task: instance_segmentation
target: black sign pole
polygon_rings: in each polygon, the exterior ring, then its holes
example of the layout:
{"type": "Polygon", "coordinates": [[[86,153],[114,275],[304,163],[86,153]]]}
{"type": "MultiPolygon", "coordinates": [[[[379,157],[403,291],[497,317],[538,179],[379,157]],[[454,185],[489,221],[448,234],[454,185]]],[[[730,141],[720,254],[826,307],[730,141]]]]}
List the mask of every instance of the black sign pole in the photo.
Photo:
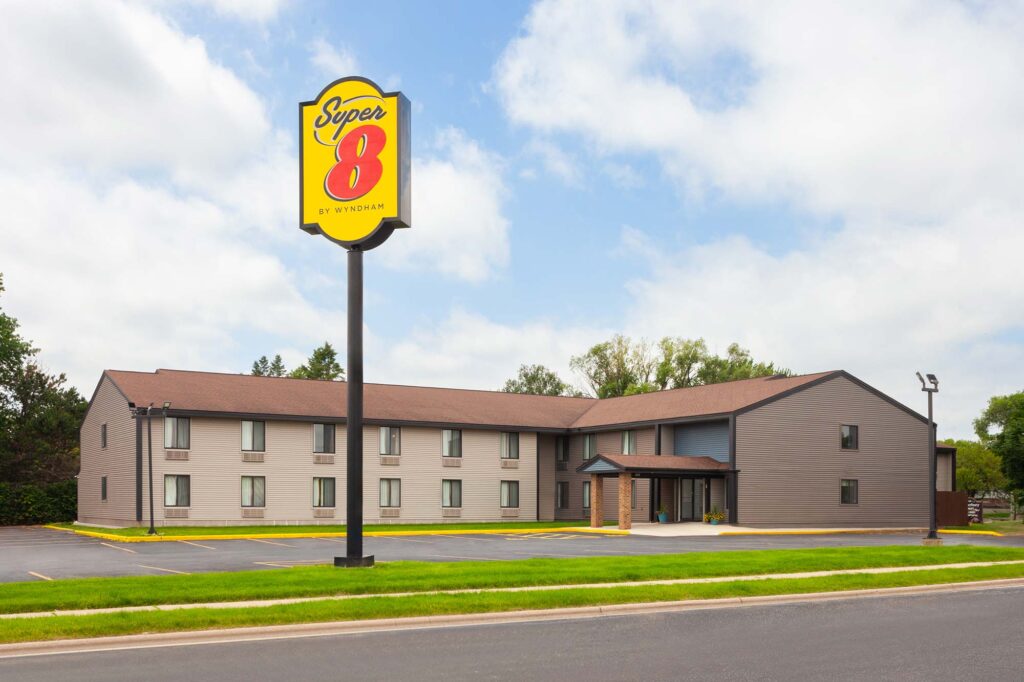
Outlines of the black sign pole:
{"type": "Polygon", "coordinates": [[[346,557],[335,557],[335,566],[346,567],[363,567],[374,566],[374,556],[363,556],[363,358],[362,337],[363,315],[363,251],[356,245],[348,251],[347,370],[347,480],[346,557]]]}

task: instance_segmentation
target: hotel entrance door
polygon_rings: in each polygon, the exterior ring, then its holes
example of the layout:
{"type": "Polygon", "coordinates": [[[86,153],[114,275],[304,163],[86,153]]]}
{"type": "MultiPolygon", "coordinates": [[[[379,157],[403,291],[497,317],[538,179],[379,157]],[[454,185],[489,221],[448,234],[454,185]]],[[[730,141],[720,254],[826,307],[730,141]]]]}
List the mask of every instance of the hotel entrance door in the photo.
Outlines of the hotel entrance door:
{"type": "Polygon", "coordinates": [[[705,479],[681,479],[677,488],[677,507],[679,511],[677,521],[703,521],[705,488],[705,479]]]}

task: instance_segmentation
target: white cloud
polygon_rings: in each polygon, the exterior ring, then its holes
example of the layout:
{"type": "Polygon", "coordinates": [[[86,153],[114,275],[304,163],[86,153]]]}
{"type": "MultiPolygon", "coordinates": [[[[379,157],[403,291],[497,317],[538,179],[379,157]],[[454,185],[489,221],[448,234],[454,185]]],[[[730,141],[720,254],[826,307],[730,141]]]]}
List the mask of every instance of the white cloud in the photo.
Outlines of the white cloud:
{"type": "Polygon", "coordinates": [[[527,145],[526,149],[532,159],[539,159],[547,172],[558,178],[567,185],[572,187],[579,186],[581,182],[580,173],[576,159],[550,138],[537,138],[527,145]]]}
{"type": "Polygon", "coordinates": [[[568,327],[550,320],[536,319],[519,324],[501,324],[482,315],[456,308],[436,327],[416,329],[404,340],[389,347],[377,365],[384,368],[375,381],[496,390],[517,373],[520,364],[542,364],[554,370],[568,383],[580,383],[569,369],[569,358],[609,335],[609,330],[582,326],[568,327]]]}
{"type": "Polygon", "coordinates": [[[286,5],[290,4],[290,0],[150,0],[150,4],[164,8],[171,8],[176,3],[186,2],[191,5],[206,6],[213,10],[216,14],[226,17],[261,24],[274,20],[286,5]]]}
{"type": "Polygon", "coordinates": [[[412,228],[397,231],[380,252],[380,261],[387,266],[398,269],[436,271],[455,279],[477,282],[493,277],[509,261],[508,221],[502,212],[507,191],[504,183],[502,160],[457,129],[449,128],[440,133],[434,143],[435,155],[413,158],[412,228]]]}
{"type": "Polygon", "coordinates": [[[343,45],[333,45],[320,38],[314,40],[310,48],[312,64],[318,68],[323,74],[333,79],[359,74],[358,64],[354,54],[343,45]]]}
{"type": "Polygon", "coordinates": [[[25,335],[43,349],[42,361],[56,371],[66,371],[77,386],[89,391],[102,367],[149,369],[160,366],[239,370],[239,341],[253,335],[274,339],[287,329],[287,343],[311,344],[322,341],[323,330],[344,328],[338,313],[317,308],[300,291],[297,278],[274,254],[282,241],[308,239],[297,230],[280,229],[295,222],[294,152],[285,134],[271,128],[261,99],[231,72],[211,60],[201,40],[186,35],[144,6],[105,2],[12,5],[0,27],[0,88],[19,106],[0,109],[0,200],[5,216],[0,228],[6,291],[2,305],[22,322],[25,335]]]}
{"type": "MultiPolygon", "coordinates": [[[[833,220],[839,229],[807,238],[782,255],[735,236],[667,255],[656,245],[638,255],[650,268],[629,285],[635,299],[629,326],[634,333],[704,335],[721,346],[737,338],[761,355],[805,371],[845,367],[916,407],[922,405],[912,372],[933,371],[944,378],[940,417],[947,434],[966,435],[988,396],[1024,387],[1019,313],[1024,307],[1024,279],[1018,275],[1024,217],[1024,100],[1024,9],[1020,5],[906,1],[873,5],[803,2],[736,4],[708,3],[594,3],[570,0],[538,3],[494,70],[494,80],[510,119],[546,135],[574,134],[614,162],[652,155],[691,199],[710,187],[732,201],[780,203],[833,220]]],[[[633,232],[624,237],[634,247],[643,244],[633,232]]]]}

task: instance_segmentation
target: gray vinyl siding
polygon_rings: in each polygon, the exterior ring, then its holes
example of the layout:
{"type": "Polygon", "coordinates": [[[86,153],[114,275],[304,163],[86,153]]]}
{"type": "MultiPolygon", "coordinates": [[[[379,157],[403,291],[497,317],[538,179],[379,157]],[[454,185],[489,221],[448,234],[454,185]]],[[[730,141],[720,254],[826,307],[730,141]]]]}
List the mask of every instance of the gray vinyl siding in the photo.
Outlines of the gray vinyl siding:
{"type": "Polygon", "coordinates": [[[729,426],[728,421],[711,422],[675,425],[674,434],[673,454],[677,455],[698,456],[706,456],[711,457],[721,462],[729,463],[729,426]]]}
{"type": "Polygon", "coordinates": [[[736,465],[739,470],[738,517],[739,525],[758,525],[923,527],[928,523],[928,441],[926,424],[871,392],[840,376],[790,395],[736,417],[736,465]],[[838,431],[843,423],[859,425],[859,450],[842,450],[838,431]],[[859,504],[840,505],[840,479],[859,480],[859,504]]]}
{"type": "Polygon", "coordinates": [[[556,437],[551,434],[537,434],[538,490],[539,509],[538,520],[545,521],[555,520],[555,509],[556,495],[555,491],[556,477],[556,458],[555,445],[556,437]]]}
{"type": "MultiPolygon", "coordinates": [[[[574,520],[589,518],[589,510],[583,509],[583,481],[590,481],[590,475],[576,473],[576,469],[583,464],[583,434],[575,434],[570,437],[569,446],[569,462],[566,471],[555,472],[555,481],[568,481],[568,508],[564,510],[554,510],[555,519],[574,520]]],[[[618,479],[614,476],[605,477],[603,500],[605,520],[610,521],[616,520],[618,516],[618,479]]],[[[632,512],[633,520],[643,522],[649,518],[650,500],[650,481],[646,479],[637,479],[637,496],[636,505],[632,512]]],[[[597,433],[597,454],[621,455],[622,443],[622,431],[608,431],[597,433]]],[[[637,454],[654,455],[655,428],[636,429],[637,454]]],[[[554,494],[554,481],[550,485],[552,497],[554,494]]]]}
{"type": "Polygon", "coordinates": [[[78,520],[83,523],[119,526],[134,523],[136,508],[136,478],[135,463],[136,427],[126,399],[105,375],[101,380],[80,430],[80,469],[78,479],[78,520]],[[101,480],[104,475],[108,477],[108,500],[101,501],[101,480]],[[107,448],[101,448],[100,437],[101,425],[107,423],[107,448]]]}
{"type": "MultiPolygon", "coordinates": [[[[344,523],[346,512],[346,431],[343,423],[336,426],[336,448],[334,464],[314,464],[313,422],[266,421],[264,462],[242,462],[240,420],[224,418],[192,418],[189,459],[184,461],[167,460],[163,444],[163,419],[154,419],[154,482],[156,523],[165,525],[326,524],[344,523]],[[188,519],[164,519],[163,482],[165,474],[191,475],[191,502],[188,519]],[[242,475],[266,477],[266,502],[263,519],[243,519],[240,501],[242,475]],[[335,477],[335,517],[313,518],[312,481],[314,477],[335,477]]],[[[443,467],[441,455],[441,428],[401,427],[401,453],[398,465],[382,464],[379,454],[379,427],[375,425],[364,428],[364,522],[369,523],[394,523],[486,521],[508,520],[500,509],[499,488],[501,480],[519,480],[520,513],[517,520],[535,520],[537,507],[537,440],[535,432],[520,432],[518,469],[504,469],[501,465],[498,430],[463,430],[461,467],[443,467]],[[398,518],[381,518],[379,503],[379,481],[383,478],[401,479],[401,505],[398,518]],[[445,479],[462,480],[462,516],[442,518],[441,481],[445,479]]]]}

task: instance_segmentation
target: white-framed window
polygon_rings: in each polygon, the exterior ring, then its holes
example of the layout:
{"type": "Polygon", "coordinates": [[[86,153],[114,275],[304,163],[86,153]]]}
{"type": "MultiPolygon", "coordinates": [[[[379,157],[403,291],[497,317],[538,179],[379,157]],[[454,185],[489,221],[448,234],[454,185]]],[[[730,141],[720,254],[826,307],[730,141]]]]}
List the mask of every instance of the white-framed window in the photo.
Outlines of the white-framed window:
{"type": "Polygon", "coordinates": [[[265,477],[261,476],[241,476],[241,507],[265,507],[265,496],[266,488],[265,477]]]}
{"type": "Polygon", "coordinates": [[[442,457],[462,457],[462,434],[461,430],[453,429],[442,429],[442,457]]]}
{"type": "Polygon", "coordinates": [[[322,507],[331,508],[335,507],[335,489],[336,485],[335,478],[331,477],[313,477],[313,507],[322,507]]]}
{"type": "Polygon", "coordinates": [[[519,481],[514,481],[504,480],[500,482],[500,506],[503,508],[519,508],[519,481]]]}
{"type": "Polygon", "coordinates": [[[313,424],[314,434],[314,453],[321,454],[333,454],[336,450],[336,428],[334,424],[320,423],[313,424]]]}
{"type": "Polygon", "coordinates": [[[189,449],[190,445],[190,419],[185,417],[164,417],[164,449],[189,449]]]}
{"type": "Polygon", "coordinates": [[[502,459],[519,459],[519,432],[501,432],[500,437],[500,455],[502,459]]]}
{"type": "Polygon", "coordinates": [[[164,480],[164,507],[186,507],[190,506],[190,475],[165,475],[164,480]]]}
{"type": "Polygon", "coordinates": [[[583,509],[585,510],[590,509],[591,505],[591,481],[585,481],[582,483],[583,503],[583,509]]]}
{"type": "Polygon", "coordinates": [[[596,434],[587,434],[583,436],[583,459],[588,460],[597,455],[597,438],[596,434]]]}
{"type": "Polygon", "coordinates": [[[622,432],[622,454],[627,455],[636,455],[636,431],[630,430],[622,432]]]}
{"type": "Polygon", "coordinates": [[[380,427],[379,432],[379,455],[396,456],[401,455],[401,431],[400,427],[380,427]]]}
{"type": "Polygon", "coordinates": [[[561,481],[556,483],[556,509],[563,510],[568,509],[569,503],[568,499],[569,493],[569,482],[561,481]]]}
{"type": "Polygon", "coordinates": [[[841,425],[841,449],[854,450],[859,449],[859,427],[856,425],[841,425]]]}
{"type": "Polygon", "coordinates": [[[252,451],[261,452],[265,451],[265,422],[261,421],[241,420],[241,449],[244,451],[252,451]]]}
{"type": "Polygon", "coordinates": [[[454,479],[443,479],[442,484],[441,496],[443,508],[461,508],[462,504],[462,481],[454,479]]]}
{"type": "Polygon", "coordinates": [[[107,448],[108,442],[108,428],[106,423],[102,423],[100,431],[100,440],[101,448],[107,448]]]}
{"type": "Polygon", "coordinates": [[[108,476],[101,476],[101,501],[106,501],[108,498],[108,476]]]}
{"type": "Polygon", "coordinates": [[[841,479],[841,504],[855,505],[859,504],[859,481],[856,479],[841,479]]]}
{"type": "Polygon", "coordinates": [[[380,481],[380,496],[379,507],[390,507],[397,508],[401,506],[401,479],[395,478],[382,478],[380,481]]]}
{"type": "Polygon", "coordinates": [[[556,462],[567,463],[569,459],[569,438],[566,436],[557,436],[555,444],[556,452],[556,462]]]}

